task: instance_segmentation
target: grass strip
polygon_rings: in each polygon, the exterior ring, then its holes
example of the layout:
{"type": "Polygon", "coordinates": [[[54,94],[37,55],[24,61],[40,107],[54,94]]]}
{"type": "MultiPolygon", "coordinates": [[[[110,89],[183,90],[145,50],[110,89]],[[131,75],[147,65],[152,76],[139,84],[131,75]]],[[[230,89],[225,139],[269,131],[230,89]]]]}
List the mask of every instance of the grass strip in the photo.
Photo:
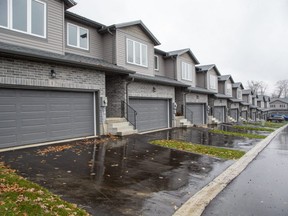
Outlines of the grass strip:
{"type": "Polygon", "coordinates": [[[258,131],[262,131],[273,132],[275,129],[270,128],[260,127],[246,126],[234,125],[233,128],[244,130],[249,130],[258,131]]]}
{"type": "Polygon", "coordinates": [[[275,128],[279,128],[287,124],[287,122],[279,123],[271,122],[267,122],[267,121],[263,123],[259,122],[253,122],[255,123],[251,122],[247,122],[243,124],[248,125],[254,125],[260,127],[266,127],[275,128]]]}
{"type": "Polygon", "coordinates": [[[232,160],[238,159],[244,155],[245,153],[244,151],[229,149],[221,148],[212,146],[208,146],[181,141],[173,140],[155,140],[150,142],[152,144],[173,149],[186,151],[199,154],[211,156],[224,159],[234,159],[232,160]]]}
{"type": "Polygon", "coordinates": [[[3,163],[0,163],[0,215],[7,216],[19,215],[26,216],[31,215],[52,216],[56,215],[67,216],[83,216],[90,215],[82,209],[78,208],[76,204],[69,203],[60,199],[61,198],[53,194],[46,189],[36,184],[31,182],[16,174],[14,170],[5,167],[3,163]]]}
{"type": "Polygon", "coordinates": [[[220,134],[233,136],[242,137],[258,139],[263,139],[267,137],[263,135],[254,134],[246,133],[233,132],[221,130],[215,129],[208,131],[215,134],[220,134]]]}

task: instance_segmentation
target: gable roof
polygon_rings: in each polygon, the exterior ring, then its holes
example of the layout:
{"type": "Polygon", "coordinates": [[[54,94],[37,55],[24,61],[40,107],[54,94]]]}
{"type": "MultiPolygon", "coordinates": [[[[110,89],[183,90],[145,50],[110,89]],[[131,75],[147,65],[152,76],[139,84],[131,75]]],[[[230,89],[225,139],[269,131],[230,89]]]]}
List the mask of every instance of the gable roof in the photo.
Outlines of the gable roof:
{"type": "Polygon", "coordinates": [[[77,3],[73,0],[63,0],[63,1],[65,5],[66,9],[70,8],[76,5],[77,3]]]}
{"type": "Polygon", "coordinates": [[[237,82],[232,84],[232,88],[242,88],[243,91],[244,88],[241,82],[237,82]]]}
{"type": "Polygon", "coordinates": [[[92,27],[98,29],[105,27],[106,26],[102,24],[94,21],[87,18],[74,13],[69,11],[65,11],[65,17],[66,17],[77,22],[82,23],[84,24],[92,27]]]}
{"type": "Polygon", "coordinates": [[[128,27],[136,25],[140,27],[147,35],[153,42],[155,46],[161,44],[158,40],[146,26],[141,20],[139,20],[135,21],[127,22],[123,23],[115,24],[108,26],[106,26],[99,30],[99,33],[106,33],[111,31],[115,31],[116,29],[128,27]]]}
{"type": "Polygon", "coordinates": [[[218,69],[215,64],[210,64],[208,65],[197,65],[196,68],[196,72],[207,72],[212,69],[214,68],[214,71],[215,69],[217,75],[220,76],[221,76],[221,75],[218,69]]]}
{"type": "Polygon", "coordinates": [[[65,55],[34,49],[0,42],[0,54],[4,56],[13,57],[18,57],[30,60],[39,60],[47,62],[56,63],[81,67],[94,69],[99,70],[105,72],[109,72],[121,74],[126,74],[135,73],[135,71],[128,70],[124,68],[110,63],[103,60],[69,53],[65,53],[65,55]]]}
{"type": "Polygon", "coordinates": [[[167,57],[175,56],[177,57],[184,54],[184,53],[188,53],[188,55],[192,58],[195,63],[196,64],[200,64],[200,63],[196,57],[195,56],[190,49],[191,48],[188,48],[184,49],[172,51],[167,52],[167,56],[166,54],[167,57]]]}
{"type": "Polygon", "coordinates": [[[279,101],[284,103],[288,103],[288,98],[271,98],[270,101],[270,103],[272,103],[276,101],[279,101]]]}
{"type": "Polygon", "coordinates": [[[250,89],[244,89],[242,92],[242,94],[251,94],[252,96],[252,90],[250,89]]]}
{"type": "Polygon", "coordinates": [[[234,81],[231,75],[221,75],[223,76],[218,76],[218,81],[228,81],[226,80],[231,79],[232,83],[234,83],[234,81]]]}

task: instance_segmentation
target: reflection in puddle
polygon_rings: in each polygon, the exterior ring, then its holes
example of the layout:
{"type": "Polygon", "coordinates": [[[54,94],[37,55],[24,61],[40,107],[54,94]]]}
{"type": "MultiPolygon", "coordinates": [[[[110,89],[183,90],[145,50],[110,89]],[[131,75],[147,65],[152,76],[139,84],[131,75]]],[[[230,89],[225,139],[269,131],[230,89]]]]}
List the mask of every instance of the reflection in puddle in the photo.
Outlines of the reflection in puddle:
{"type": "Polygon", "coordinates": [[[38,149],[46,149],[44,147],[1,153],[0,156],[5,163],[15,169],[23,176],[47,188],[57,194],[61,195],[63,199],[79,204],[93,215],[170,215],[183,203],[228,167],[234,161],[226,161],[214,158],[172,150],[148,144],[151,139],[179,139],[201,144],[237,148],[250,148],[253,143],[248,140],[219,135],[210,134],[207,130],[198,128],[191,128],[187,129],[175,129],[142,135],[135,135],[99,144],[70,143],[75,147],[60,152],[50,153],[43,155],[37,154],[38,149]]]}

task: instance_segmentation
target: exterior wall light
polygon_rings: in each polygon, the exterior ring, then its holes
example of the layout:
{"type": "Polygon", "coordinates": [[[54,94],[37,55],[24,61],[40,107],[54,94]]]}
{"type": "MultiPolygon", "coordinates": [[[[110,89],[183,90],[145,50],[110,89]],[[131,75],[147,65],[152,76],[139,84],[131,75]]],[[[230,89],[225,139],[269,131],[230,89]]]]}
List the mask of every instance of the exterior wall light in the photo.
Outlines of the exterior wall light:
{"type": "Polygon", "coordinates": [[[156,92],[156,88],[154,86],[152,90],[154,92],[156,92]]]}
{"type": "Polygon", "coordinates": [[[52,79],[56,78],[56,72],[53,68],[52,70],[51,68],[50,75],[52,79]]]}

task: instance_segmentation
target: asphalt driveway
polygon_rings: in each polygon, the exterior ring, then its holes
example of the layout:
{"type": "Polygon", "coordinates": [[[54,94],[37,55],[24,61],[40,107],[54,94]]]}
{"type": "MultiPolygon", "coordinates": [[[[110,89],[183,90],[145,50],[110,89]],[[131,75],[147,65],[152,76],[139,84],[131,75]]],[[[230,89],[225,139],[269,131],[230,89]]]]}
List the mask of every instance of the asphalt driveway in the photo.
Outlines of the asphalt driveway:
{"type": "Polygon", "coordinates": [[[20,175],[47,188],[54,193],[60,195],[65,200],[79,204],[93,215],[172,215],[178,207],[234,162],[215,158],[163,148],[148,144],[149,140],[160,139],[180,139],[198,143],[240,149],[247,151],[255,145],[256,141],[243,138],[235,138],[222,135],[215,135],[208,133],[207,129],[190,128],[188,129],[174,129],[142,135],[134,135],[122,138],[110,138],[99,144],[99,140],[88,140],[57,145],[0,153],[1,160],[7,165],[17,170],[20,175]]]}

